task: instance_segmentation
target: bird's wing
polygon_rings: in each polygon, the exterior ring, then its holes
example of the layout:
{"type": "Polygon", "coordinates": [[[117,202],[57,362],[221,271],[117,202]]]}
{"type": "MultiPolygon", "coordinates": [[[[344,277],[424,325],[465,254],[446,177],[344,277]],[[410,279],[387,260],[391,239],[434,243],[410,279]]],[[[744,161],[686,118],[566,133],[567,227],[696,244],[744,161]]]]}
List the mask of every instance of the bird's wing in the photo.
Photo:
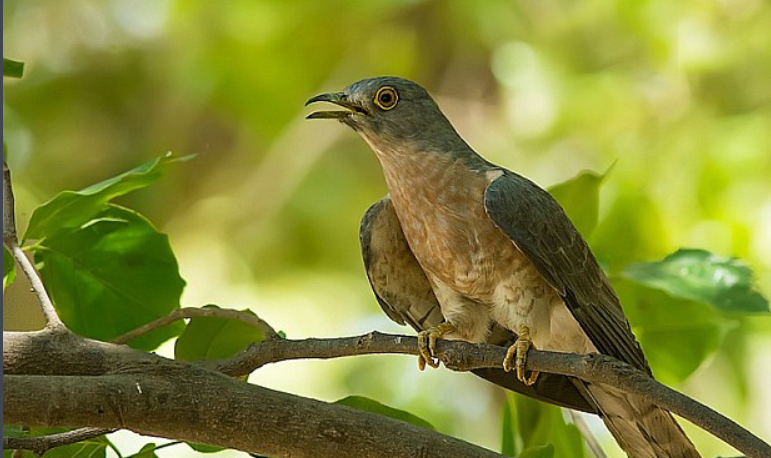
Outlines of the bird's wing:
{"type": "Polygon", "coordinates": [[[362,219],[360,230],[360,239],[365,268],[372,288],[379,303],[389,318],[402,325],[408,324],[418,332],[440,324],[444,319],[438,302],[426,276],[412,252],[403,234],[400,224],[389,197],[385,197],[370,207],[362,219]]]}
{"type": "Polygon", "coordinates": [[[505,170],[503,175],[492,182],[485,191],[484,204],[488,215],[491,219],[533,263],[544,278],[560,295],[572,314],[599,352],[612,356],[649,373],[650,369],[623,313],[619,300],[586,243],[555,199],[547,192],[525,178],[505,170]]]}
{"type": "MultiPolygon", "coordinates": [[[[389,197],[385,197],[373,205],[365,214],[360,227],[360,239],[365,267],[372,288],[379,303],[389,318],[402,325],[408,324],[418,332],[440,324],[444,319],[438,302],[427,278],[411,250],[402,231],[401,226],[389,197]]],[[[493,383],[542,401],[592,413],[598,412],[596,406],[582,395],[568,377],[551,374],[541,374],[534,386],[526,386],[512,374],[499,369],[481,369],[473,372],[493,383]]],[[[505,346],[513,344],[516,339],[515,334],[496,325],[488,338],[489,343],[505,346]]]]}

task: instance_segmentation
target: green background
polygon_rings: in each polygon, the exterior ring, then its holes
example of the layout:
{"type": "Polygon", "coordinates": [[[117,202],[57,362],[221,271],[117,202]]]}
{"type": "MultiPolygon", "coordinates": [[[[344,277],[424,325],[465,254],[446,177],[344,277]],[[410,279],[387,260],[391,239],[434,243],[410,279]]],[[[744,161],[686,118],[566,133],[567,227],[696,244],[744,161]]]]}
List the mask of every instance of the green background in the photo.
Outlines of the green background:
{"type": "MultiPolygon", "coordinates": [[[[24,230],[34,208],[66,189],[79,190],[174,150],[177,155],[196,153],[196,159],[171,166],[154,186],[117,199],[118,204],[137,210],[167,235],[185,282],[182,305],[249,308],[291,337],[348,335],[373,330],[408,331],[388,321],[371,295],[361,264],[357,234],[360,215],[386,192],[377,160],[355,133],[334,123],[303,122],[305,99],[366,77],[388,74],[410,77],[427,87],[467,141],[488,159],[526,175],[545,187],[568,180],[583,170],[610,171],[602,180],[597,226],[589,242],[612,276],[655,372],[662,380],[700,399],[770,441],[771,319],[766,315],[734,315],[677,293],[683,284],[644,290],[633,279],[655,282],[655,272],[629,263],[658,260],[684,246],[741,258],[755,271],[754,285],[768,298],[771,286],[771,5],[763,0],[673,1],[552,0],[467,2],[393,1],[344,2],[231,0],[227,2],[169,1],[5,1],[3,5],[4,56],[26,62],[23,79],[4,81],[4,135],[15,180],[18,225],[24,230]]],[[[287,362],[258,370],[250,379],[256,383],[330,401],[353,395],[363,395],[425,418],[440,431],[500,450],[504,394],[474,376],[441,370],[418,373],[414,359],[394,356],[369,356],[343,360],[287,362]]],[[[7,294],[3,315],[6,329],[30,329],[40,324],[33,302],[25,303],[18,280],[7,294]]],[[[705,457],[732,453],[720,442],[685,425],[705,457]]],[[[192,451],[177,447],[158,451],[159,456],[194,456],[192,451]]],[[[114,440],[138,450],[143,443],[124,433],[114,440]]],[[[601,426],[592,422],[611,453],[616,453],[601,426]]],[[[173,355],[173,341],[160,349],[173,355]]]]}

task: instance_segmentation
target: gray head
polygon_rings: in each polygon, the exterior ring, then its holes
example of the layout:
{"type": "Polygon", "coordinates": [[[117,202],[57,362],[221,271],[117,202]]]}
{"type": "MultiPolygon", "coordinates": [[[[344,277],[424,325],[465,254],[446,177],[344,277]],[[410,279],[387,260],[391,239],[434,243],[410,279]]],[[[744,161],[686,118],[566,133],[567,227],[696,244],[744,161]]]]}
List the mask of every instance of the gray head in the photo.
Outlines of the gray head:
{"type": "Polygon", "coordinates": [[[350,85],[340,92],[320,94],[307,101],[306,105],[316,102],[330,102],[346,109],[311,113],[306,119],[336,119],[352,128],[365,138],[371,146],[383,154],[395,151],[405,152],[412,151],[437,151],[455,153],[470,151],[469,147],[461,138],[425,89],[412,81],[396,77],[377,77],[359,81],[350,85]]]}

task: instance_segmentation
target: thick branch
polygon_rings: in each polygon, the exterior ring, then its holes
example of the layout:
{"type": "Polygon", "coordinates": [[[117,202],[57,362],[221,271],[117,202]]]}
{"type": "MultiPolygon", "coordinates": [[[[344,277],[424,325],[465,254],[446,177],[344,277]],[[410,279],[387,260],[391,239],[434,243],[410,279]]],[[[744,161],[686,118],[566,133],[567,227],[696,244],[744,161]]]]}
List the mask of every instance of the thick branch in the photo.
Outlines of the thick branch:
{"type": "Polygon", "coordinates": [[[263,388],[195,367],[170,366],[158,374],[128,373],[96,377],[84,376],[30,376],[8,375],[3,378],[4,421],[10,424],[92,426],[129,429],[142,434],[213,444],[270,456],[299,457],[377,457],[382,456],[405,457],[477,457],[502,458],[499,454],[447,436],[393,419],[263,388]]]}
{"type": "Polygon", "coordinates": [[[180,308],[174,310],[167,315],[117,337],[111,341],[121,345],[159,328],[181,319],[186,319],[202,317],[223,318],[239,320],[256,327],[261,330],[266,339],[274,339],[278,337],[278,333],[266,322],[254,314],[242,311],[226,309],[212,308],[180,308]]]}

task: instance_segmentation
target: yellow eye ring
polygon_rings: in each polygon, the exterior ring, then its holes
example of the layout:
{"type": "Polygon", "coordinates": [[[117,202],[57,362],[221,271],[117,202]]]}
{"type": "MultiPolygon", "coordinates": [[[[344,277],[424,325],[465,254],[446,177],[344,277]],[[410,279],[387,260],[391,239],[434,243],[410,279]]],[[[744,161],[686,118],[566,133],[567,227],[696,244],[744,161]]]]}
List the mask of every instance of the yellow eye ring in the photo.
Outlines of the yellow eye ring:
{"type": "Polygon", "coordinates": [[[375,95],[374,100],[375,105],[384,110],[390,110],[396,107],[398,102],[399,98],[397,91],[393,88],[389,86],[384,86],[379,89],[375,95]]]}

